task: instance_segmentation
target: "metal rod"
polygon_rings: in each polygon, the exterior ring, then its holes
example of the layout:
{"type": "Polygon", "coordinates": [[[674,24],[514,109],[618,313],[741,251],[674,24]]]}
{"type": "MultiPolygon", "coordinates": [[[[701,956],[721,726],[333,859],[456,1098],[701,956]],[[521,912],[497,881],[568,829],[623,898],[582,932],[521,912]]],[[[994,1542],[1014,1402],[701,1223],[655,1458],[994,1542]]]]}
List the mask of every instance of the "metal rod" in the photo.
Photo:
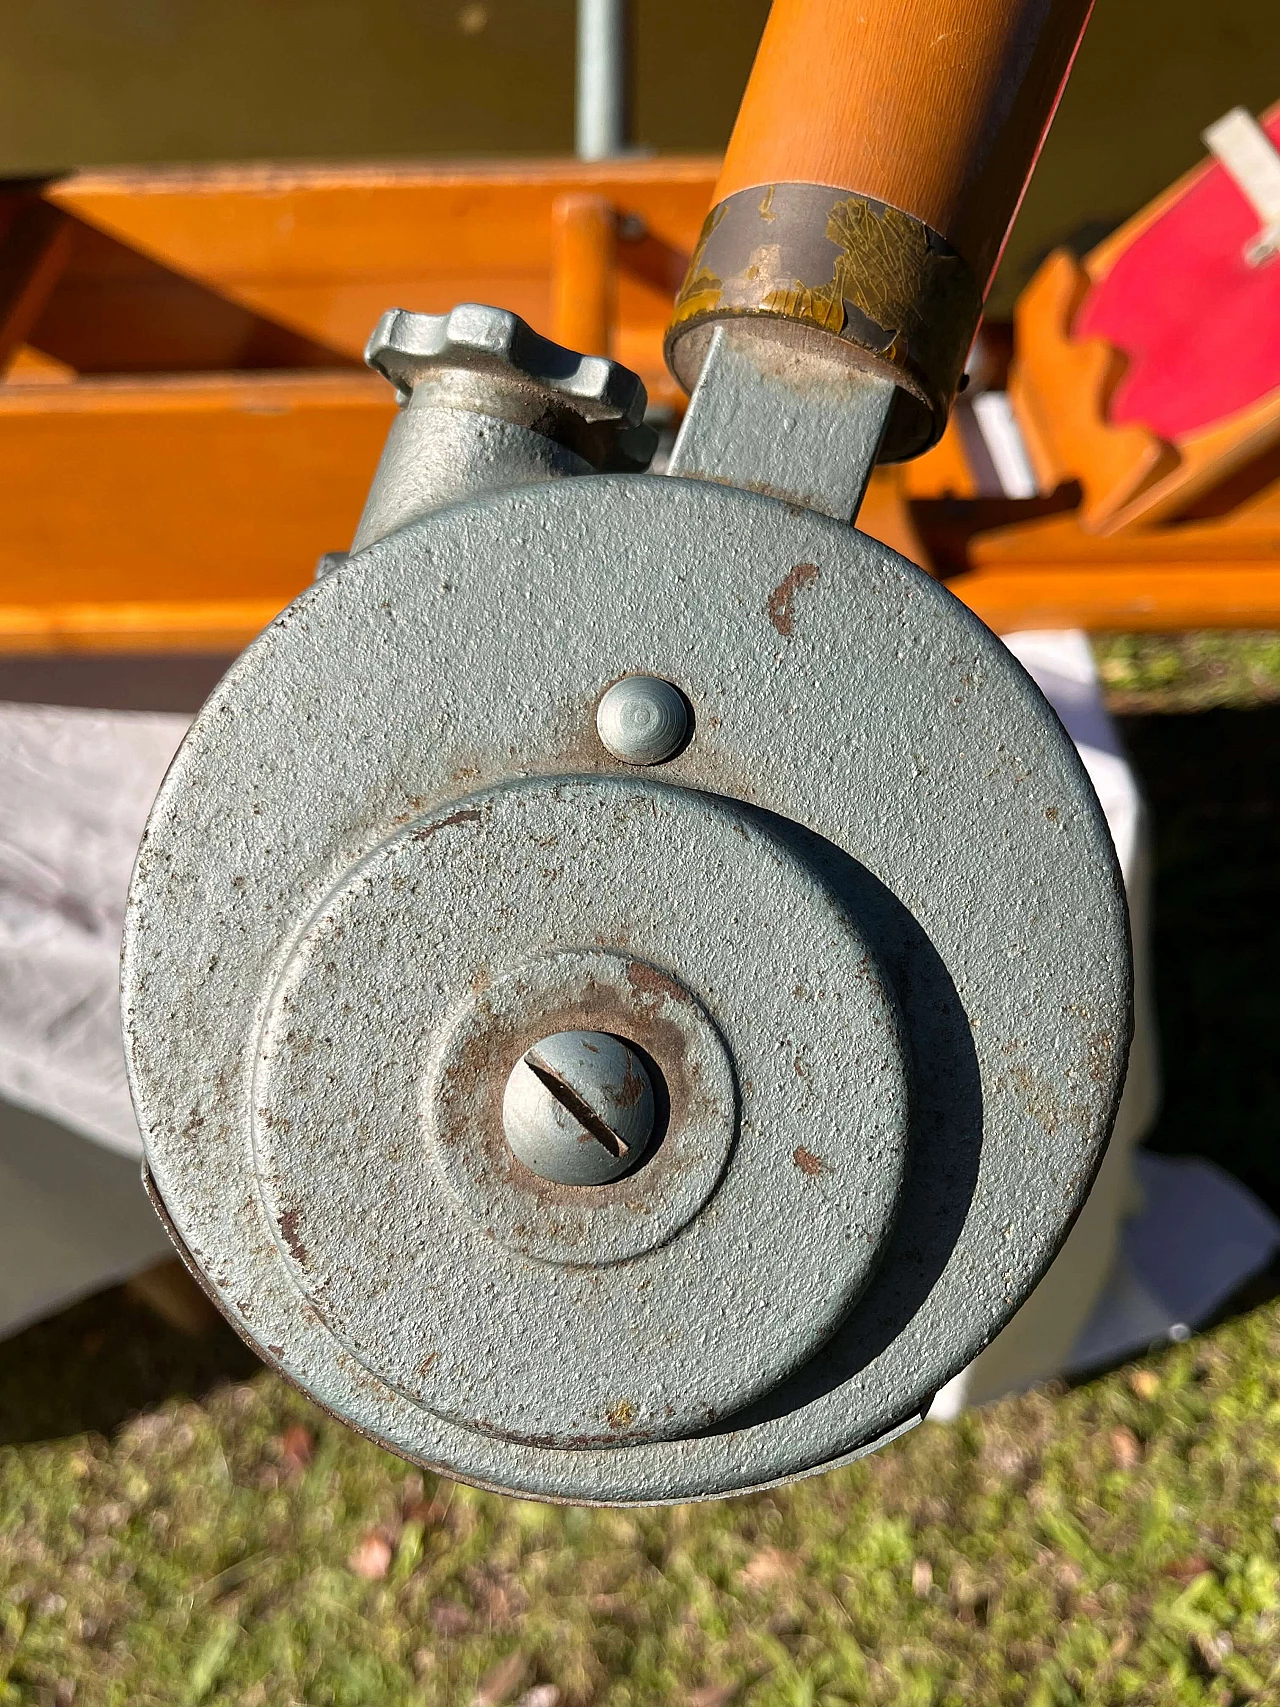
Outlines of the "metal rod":
{"type": "Polygon", "coordinates": [[[607,159],[623,152],[627,145],[627,0],[578,0],[577,27],[576,149],[579,159],[590,161],[607,159]]]}

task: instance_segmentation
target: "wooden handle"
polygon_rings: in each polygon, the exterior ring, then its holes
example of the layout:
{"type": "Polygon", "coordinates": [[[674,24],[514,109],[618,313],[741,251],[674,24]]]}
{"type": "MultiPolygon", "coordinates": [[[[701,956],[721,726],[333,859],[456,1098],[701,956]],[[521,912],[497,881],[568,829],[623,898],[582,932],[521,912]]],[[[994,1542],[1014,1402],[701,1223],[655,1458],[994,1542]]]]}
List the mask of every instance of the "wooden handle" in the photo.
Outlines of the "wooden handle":
{"type": "Polygon", "coordinates": [[[1003,243],[1073,60],[1093,0],[774,0],[718,183],[716,196],[668,335],[668,360],[684,384],[699,365],[712,322],[732,315],[761,314],[840,337],[873,365],[886,366],[917,407],[898,410],[896,455],[924,448],[941,432],[1003,243]]]}
{"type": "Polygon", "coordinates": [[[774,0],[717,185],[717,203],[742,190],[779,182],[822,184],[853,191],[910,213],[940,235],[965,258],[985,289],[1069,70],[1093,0],[774,0]]]}

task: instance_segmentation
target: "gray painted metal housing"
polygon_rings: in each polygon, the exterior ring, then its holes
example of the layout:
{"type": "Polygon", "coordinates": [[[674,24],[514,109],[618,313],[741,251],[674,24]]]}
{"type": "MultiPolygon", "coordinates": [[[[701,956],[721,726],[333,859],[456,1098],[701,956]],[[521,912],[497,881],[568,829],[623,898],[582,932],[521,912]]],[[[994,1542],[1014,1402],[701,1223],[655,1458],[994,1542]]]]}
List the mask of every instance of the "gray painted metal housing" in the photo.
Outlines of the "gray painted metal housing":
{"type": "Polygon", "coordinates": [[[1010,1317],[1059,1248],[1102,1155],[1123,1077],[1131,1005],[1123,891],[1105,822],[1072,746],[1028,677],[995,638],[941,586],[876,542],[814,512],[699,480],[599,475],[482,493],[393,530],[306,590],[238,661],[196,721],[158,798],[135,871],[123,955],[129,1071],[153,1182],[189,1258],[247,1337],[322,1403],[404,1455],[479,1484],[555,1499],[656,1503],[736,1492],[840,1462],[902,1429],[1010,1317]],[[609,1030],[647,1052],[669,1090],[668,1131],[638,1172],[599,1188],[599,1216],[558,1186],[539,1196],[501,1157],[500,1091],[522,1040],[570,1028],[609,1030]],[[693,738],[656,773],[615,760],[596,737],[595,708],[609,683],[638,672],[676,684],[693,710],[693,738]]]}

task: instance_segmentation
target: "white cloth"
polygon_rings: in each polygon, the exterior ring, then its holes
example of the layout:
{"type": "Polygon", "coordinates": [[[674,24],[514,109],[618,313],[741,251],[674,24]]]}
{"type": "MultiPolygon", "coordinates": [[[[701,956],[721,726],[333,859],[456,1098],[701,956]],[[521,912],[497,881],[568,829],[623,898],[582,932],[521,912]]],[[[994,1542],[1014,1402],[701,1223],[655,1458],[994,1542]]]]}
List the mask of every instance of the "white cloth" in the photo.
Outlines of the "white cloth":
{"type": "Polygon", "coordinates": [[[11,1334],[66,1305],[173,1256],[172,1247],[141,1186],[138,1160],[93,1142],[29,1110],[0,1101],[0,1338],[11,1334]]]}
{"type": "Polygon", "coordinates": [[[189,721],[186,717],[0,704],[0,1096],[50,1116],[99,1143],[137,1157],[142,1152],[125,1080],[119,1021],[118,961],[125,892],[147,811],[189,721]]]}

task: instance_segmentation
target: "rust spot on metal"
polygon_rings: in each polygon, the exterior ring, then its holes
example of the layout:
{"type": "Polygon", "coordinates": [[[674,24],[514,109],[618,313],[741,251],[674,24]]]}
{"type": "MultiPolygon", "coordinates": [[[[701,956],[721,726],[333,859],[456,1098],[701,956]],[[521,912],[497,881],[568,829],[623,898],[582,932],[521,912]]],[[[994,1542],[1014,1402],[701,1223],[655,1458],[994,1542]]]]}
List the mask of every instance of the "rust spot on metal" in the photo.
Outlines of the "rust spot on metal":
{"type": "Polygon", "coordinates": [[[299,1236],[300,1211],[296,1209],[289,1209],[281,1216],[278,1223],[281,1234],[287,1246],[294,1258],[300,1265],[305,1266],[308,1260],[308,1253],[299,1236]]]}
{"type": "Polygon", "coordinates": [[[703,1095],[686,1060],[686,1043],[682,1032],[658,1013],[652,995],[684,997],[679,987],[654,968],[635,966],[628,970],[639,975],[631,1002],[621,991],[594,985],[561,1001],[549,1000],[519,1022],[495,1019],[450,1065],[442,1078],[440,1143],[477,1145],[492,1176],[526,1193],[542,1227],[556,1225],[559,1206],[578,1208],[608,1200],[641,1215],[649,1212],[651,1201],[661,1197],[665,1177],[684,1166],[677,1149],[663,1141],[668,1132],[681,1132],[703,1107],[703,1095]],[[626,1040],[649,1066],[659,1102],[658,1127],[641,1166],[606,1186],[577,1187],[544,1180],[524,1167],[507,1145],[503,1132],[502,1099],[511,1062],[527,1056],[542,1036],[561,1030],[602,1031],[626,1040]]]}
{"type": "Polygon", "coordinates": [[[434,1365],[438,1362],[440,1355],[439,1351],[433,1351],[419,1364],[417,1372],[419,1375],[424,1377],[428,1375],[434,1365]]]}
{"type": "MultiPolygon", "coordinates": [[[[492,1418],[477,1418],[474,1425],[479,1431],[509,1442],[538,1449],[587,1451],[604,1447],[613,1448],[621,1444],[640,1445],[653,1438],[650,1430],[630,1430],[622,1440],[622,1429],[618,1428],[609,1433],[566,1436],[518,1433],[499,1426],[492,1418]]],[[[569,1504],[573,1502],[566,1498],[550,1496],[552,1503],[569,1504]]]]}
{"type": "Polygon", "coordinates": [[[617,1097],[618,1105],[623,1108],[635,1107],[643,1097],[645,1085],[639,1074],[633,1068],[629,1057],[628,1059],[627,1070],[617,1097]]]}
{"type": "Polygon", "coordinates": [[[1111,1032],[1103,1030],[1090,1035],[1087,1042],[1089,1063],[1089,1077],[1095,1083],[1105,1083],[1109,1076],[1113,1052],[1113,1040],[1111,1032]]]}
{"type": "Polygon", "coordinates": [[[617,1431],[623,1431],[629,1428],[636,1416],[636,1408],[632,1402],[626,1399],[621,1399],[609,1407],[606,1413],[606,1418],[610,1428],[617,1431]]]}
{"type": "Polygon", "coordinates": [[[766,612],[772,625],[784,639],[790,639],[794,633],[795,617],[794,605],[798,591],[816,581],[820,572],[817,565],[809,562],[793,565],[766,600],[766,612]]]}
{"type": "Polygon", "coordinates": [[[1053,806],[1045,807],[1045,818],[1051,822],[1056,822],[1059,817],[1059,812],[1057,807],[1053,806]]]}
{"type": "Polygon", "coordinates": [[[804,1147],[798,1147],[793,1154],[793,1160],[797,1168],[808,1177],[817,1177],[825,1171],[825,1165],[820,1158],[804,1147]]]}
{"type": "Polygon", "coordinates": [[[455,827],[465,823],[481,821],[482,813],[478,808],[465,808],[457,811],[413,833],[413,841],[425,841],[441,830],[450,827],[455,827]]]}
{"type": "Polygon", "coordinates": [[[638,994],[655,998],[675,1000],[684,1003],[689,1000],[688,994],[677,981],[659,969],[645,962],[636,961],[629,965],[626,973],[628,985],[638,994]]]}

